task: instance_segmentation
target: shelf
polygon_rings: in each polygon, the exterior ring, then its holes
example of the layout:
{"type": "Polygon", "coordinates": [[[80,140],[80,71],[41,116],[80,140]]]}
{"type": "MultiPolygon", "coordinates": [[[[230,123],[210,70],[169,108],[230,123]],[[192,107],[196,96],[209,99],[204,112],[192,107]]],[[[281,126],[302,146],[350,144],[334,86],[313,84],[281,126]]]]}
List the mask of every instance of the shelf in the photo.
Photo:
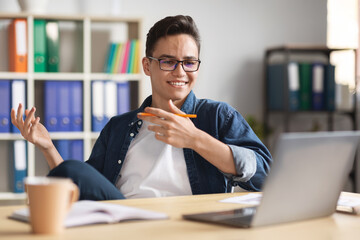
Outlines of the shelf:
{"type": "MultiPolygon", "coordinates": [[[[292,117],[303,115],[313,115],[311,116],[321,115],[325,115],[327,119],[324,123],[328,131],[332,131],[334,128],[334,119],[335,115],[346,115],[351,119],[352,125],[352,129],[357,130],[357,100],[353,101],[353,106],[348,110],[336,109],[336,101],[334,110],[330,107],[331,110],[296,110],[290,109],[289,98],[290,100],[289,79],[289,63],[297,63],[298,67],[298,74],[300,74],[300,66],[303,63],[307,63],[311,69],[309,73],[312,79],[312,63],[319,63],[324,65],[323,72],[325,78],[325,66],[329,66],[331,63],[330,59],[332,52],[341,51],[356,51],[356,49],[350,48],[330,48],[324,45],[294,44],[289,44],[285,45],[268,48],[266,51],[264,62],[264,90],[265,94],[264,103],[264,124],[266,131],[270,129],[270,117],[273,113],[283,117],[283,122],[276,122],[277,126],[283,127],[285,132],[290,132],[290,122],[292,121],[292,117]],[[280,82],[282,83],[283,90],[274,95],[274,86],[279,86],[280,82]],[[272,97],[272,109],[270,109],[270,102],[268,89],[271,93],[271,96],[282,96],[275,100],[272,97]],[[276,83],[276,85],[268,85],[269,83],[267,78],[269,73],[271,73],[272,84],[276,83]],[[319,54],[323,57],[327,61],[319,61],[319,54]],[[281,109],[281,105],[283,110],[272,110],[275,109],[281,109]],[[271,69],[267,67],[271,65],[271,69]]],[[[349,102],[351,97],[356,100],[356,91],[352,96],[349,92],[349,102]]],[[[310,95],[306,95],[311,98],[313,93],[311,88],[310,95]]],[[[299,86],[301,84],[300,75],[298,76],[299,86]]],[[[266,145],[272,145],[266,140],[265,138],[266,145]]],[[[299,96],[297,101],[302,101],[299,96]]],[[[301,86],[298,89],[300,95],[301,86]]],[[[292,80],[294,81],[297,79],[293,77],[292,80]]],[[[357,83],[355,80],[355,90],[357,83]]],[[[311,79],[310,86],[313,84],[311,79]]],[[[292,103],[296,102],[293,98],[292,103]]],[[[325,85],[323,85],[323,90],[325,89],[325,85]]],[[[295,95],[291,95],[292,97],[296,96],[296,92],[295,95]]],[[[309,104],[312,105],[311,99],[309,104]]],[[[329,79],[334,80],[334,77],[329,79]]],[[[336,82],[336,78],[335,83],[331,81],[334,85],[336,82]]],[[[324,107],[326,106],[324,101],[324,107]]],[[[336,93],[334,89],[334,94],[336,93]]]]}
{"type": "MultiPolygon", "coordinates": [[[[89,157],[93,146],[100,133],[92,131],[92,84],[93,80],[115,81],[118,86],[122,82],[129,82],[130,109],[139,108],[141,84],[143,77],[141,73],[112,74],[102,73],[106,61],[110,43],[118,44],[134,39],[139,39],[142,43],[141,28],[141,19],[133,17],[106,17],[82,15],[55,15],[20,13],[0,13],[0,42],[5,43],[0,46],[0,52],[4,53],[0,59],[0,80],[24,80],[26,88],[26,107],[36,106],[36,116],[40,116],[42,125],[44,122],[45,106],[44,89],[49,86],[44,81],[68,81],[63,84],[56,82],[57,86],[54,91],[54,95],[60,95],[60,87],[77,85],[74,81],[82,82],[80,92],[66,93],[69,99],[79,99],[74,97],[83,94],[81,99],[82,105],[82,131],[76,132],[49,132],[51,139],[59,143],[67,142],[57,140],[71,140],[71,144],[81,142],[76,140],[81,140],[83,145],[83,161],[89,157]],[[59,54],[60,62],[58,72],[34,72],[34,22],[38,19],[58,21],[59,35],[59,54]],[[12,19],[22,18],[27,20],[27,68],[28,72],[20,73],[8,71],[9,67],[7,52],[9,48],[7,44],[8,38],[8,27],[12,19]]],[[[10,133],[0,133],[0,184],[0,199],[24,199],[26,194],[18,194],[12,193],[14,183],[12,178],[14,162],[13,140],[24,140],[20,134],[10,133]]],[[[27,172],[29,176],[40,175],[46,175],[49,170],[45,159],[40,150],[35,148],[34,144],[27,144],[26,152],[27,158],[27,172]]],[[[55,104],[57,111],[63,111],[58,105],[64,102],[60,97],[55,104]]],[[[143,51],[139,46],[140,57],[143,51]]],[[[141,66],[141,58],[139,58],[139,66],[141,66]]]]}

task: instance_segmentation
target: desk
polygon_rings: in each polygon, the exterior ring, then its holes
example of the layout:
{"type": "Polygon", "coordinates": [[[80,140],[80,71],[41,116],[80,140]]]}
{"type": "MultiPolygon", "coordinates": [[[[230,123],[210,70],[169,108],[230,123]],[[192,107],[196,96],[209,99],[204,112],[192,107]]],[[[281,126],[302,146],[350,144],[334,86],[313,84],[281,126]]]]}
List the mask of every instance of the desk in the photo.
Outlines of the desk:
{"type": "MultiPolygon", "coordinates": [[[[360,235],[360,216],[356,216],[344,214],[336,213],[329,217],[325,218],[285,224],[262,227],[250,229],[241,229],[217,225],[182,220],[182,214],[208,211],[225,210],[238,208],[242,205],[227,203],[221,203],[217,201],[225,198],[245,194],[243,193],[230,193],[228,194],[219,194],[173,197],[111,201],[110,202],[124,205],[137,207],[166,213],[170,216],[168,220],[158,220],[126,222],[114,224],[104,224],[78,227],[66,229],[64,233],[58,236],[34,235],[30,233],[30,225],[25,223],[14,221],[7,218],[14,210],[25,206],[10,206],[0,207],[0,239],[20,240],[33,239],[58,239],[74,240],[85,239],[108,240],[115,239],[165,239],[169,240],[178,239],[186,240],[215,239],[219,240],[236,239],[302,239],[300,240],[319,239],[359,239],[360,235]]],[[[360,197],[360,193],[355,195],[360,197]]]]}

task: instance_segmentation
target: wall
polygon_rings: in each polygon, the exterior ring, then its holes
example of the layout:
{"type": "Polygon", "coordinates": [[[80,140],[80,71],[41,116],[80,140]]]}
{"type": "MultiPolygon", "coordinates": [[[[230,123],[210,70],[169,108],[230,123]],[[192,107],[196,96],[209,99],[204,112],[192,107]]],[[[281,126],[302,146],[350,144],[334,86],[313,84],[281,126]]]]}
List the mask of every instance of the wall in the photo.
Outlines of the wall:
{"type": "MultiPolygon", "coordinates": [[[[202,38],[201,58],[202,62],[195,92],[198,97],[207,98],[228,102],[244,115],[250,114],[262,119],[263,103],[263,60],[264,52],[267,47],[279,45],[286,43],[303,43],[326,44],[326,32],[327,0],[321,0],[190,0],[175,1],[155,0],[81,0],[77,1],[71,0],[49,0],[49,13],[72,14],[83,12],[100,15],[121,14],[143,18],[143,36],[145,37],[148,30],[156,21],[168,15],[183,14],[191,15],[197,22],[202,38]]],[[[0,0],[0,10],[16,11],[18,7],[15,0],[0,0]],[[6,8],[2,5],[6,2],[9,6],[13,2],[12,6],[6,8]]],[[[151,94],[150,81],[146,78],[142,93],[143,98],[151,94]]]]}

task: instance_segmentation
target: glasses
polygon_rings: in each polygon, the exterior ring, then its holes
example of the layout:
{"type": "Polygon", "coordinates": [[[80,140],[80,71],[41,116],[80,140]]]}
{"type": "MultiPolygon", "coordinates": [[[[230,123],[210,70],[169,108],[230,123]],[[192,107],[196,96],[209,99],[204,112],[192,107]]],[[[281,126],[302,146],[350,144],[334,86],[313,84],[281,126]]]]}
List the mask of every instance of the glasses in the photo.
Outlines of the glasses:
{"type": "Polygon", "coordinates": [[[161,70],[166,71],[174,71],[177,67],[179,63],[181,64],[184,71],[187,72],[196,72],[199,68],[201,61],[199,60],[194,60],[192,59],[179,61],[179,60],[167,58],[160,58],[160,59],[152,57],[147,57],[150,59],[156,60],[159,62],[159,66],[161,70]]]}

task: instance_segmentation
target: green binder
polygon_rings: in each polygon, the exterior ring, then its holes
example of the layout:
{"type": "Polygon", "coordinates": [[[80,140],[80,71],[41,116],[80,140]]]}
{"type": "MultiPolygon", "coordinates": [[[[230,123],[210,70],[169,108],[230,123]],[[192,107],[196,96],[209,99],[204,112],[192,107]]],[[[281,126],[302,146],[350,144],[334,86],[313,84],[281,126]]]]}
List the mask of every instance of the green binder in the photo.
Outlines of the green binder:
{"type": "Polygon", "coordinates": [[[47,71],[46,66],[46,57],[47,59],[46,52],[46,28],[45,30],[46,25],[46,21],[41,19],[35,19],[34,22],[34,71],[37,72],[45,72],[47,71]]]}
{"type": "Polygon", "coordinates": [[[300,110],[311,110],[311,106],[312,82],[312,76],[311,78],[312,72],[312,67],[310,63],[300,63],[299,65],[300,95],[300,110]]]}
{"type": "Polygon", "coordinates": [[[48,56],[47,61],[47,68],[48,72],[58,72],[59,70],[59,60],[60,62],[59,55],[59,25],[57,21],[47,21],[46,24],[46,32],[47,52],[48,56]]]}

